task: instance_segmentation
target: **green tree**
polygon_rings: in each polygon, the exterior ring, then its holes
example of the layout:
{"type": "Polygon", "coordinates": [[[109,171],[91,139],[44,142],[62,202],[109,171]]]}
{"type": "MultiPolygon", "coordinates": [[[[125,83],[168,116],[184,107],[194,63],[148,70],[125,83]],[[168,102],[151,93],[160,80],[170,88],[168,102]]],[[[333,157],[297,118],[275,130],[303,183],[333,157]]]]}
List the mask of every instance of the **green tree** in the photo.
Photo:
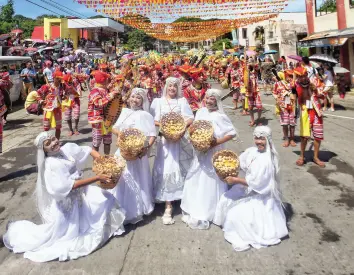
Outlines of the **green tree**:
{"type": "Polygon", "coordinates": [[[226,38],[221,39],[217,40],[213,43],[212,50],[216,51],[221,50],[223,50],[223,46],[225,42],[225,49],[230,49],[232,48],[232,44],[230,39],[226,38]]]}
{"type": "Polygon", "coordinates": [[[124,45],[127,49],[132,50],[136,50],[140,48],[140,47],[144,47],[145,50],[149,50],[153,49],[153,43],[157,40],[149,36],[144,32],[141,30],[134,29],[128,33],[128,38],[127,43],[124,45]]]}
{"type": "Polygon", "coordinates": [[[14,4],[13,0],[8,0],[7,4],[1,6],[1,10],[0,17],[1,21],[10,22],[12,22],[15,11],[14,13],[14,4]]]}
{"type": "Polygon", "coordinates": [[[336,0],[327,0],[323,2],[320,7],[318,11],[321,12],[331,13],[336,11],[336,0]]]}

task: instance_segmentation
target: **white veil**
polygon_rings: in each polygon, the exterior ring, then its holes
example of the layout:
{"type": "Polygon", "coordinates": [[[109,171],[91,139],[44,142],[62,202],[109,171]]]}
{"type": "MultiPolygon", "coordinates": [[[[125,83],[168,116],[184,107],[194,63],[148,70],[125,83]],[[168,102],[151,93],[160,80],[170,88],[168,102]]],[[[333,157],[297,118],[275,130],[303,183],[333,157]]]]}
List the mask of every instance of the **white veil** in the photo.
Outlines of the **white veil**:
{"type": "Polygon", "coordinates": [[[267,141],[265,154],[267,154],[272,163],[274,170],[271,181],[271,185],[272,195],[281,202],[280,193],[280,192],[278,188],[279,180],[279,172],[280,170],[279,165],[278,154],[273,143],[272,138],[272,133],[271,129],[267,126],[257,126],[254,131],[253,136],[256,137],[265,137],[267,141]]]}
{"type": "Polygon", "coordinates": [[[149,112],[150,104],[147,97],[147,90],[140,88],[133,88],[132,91],[131,95],[136,94],[141,96],[143,101],[142,106],[143,110],[147,112],[149,112]]]}
{"type": "Polygon", "coordinates": [[[182,98],[183,97],[182,90],[181,82],[179,78],[172,77],[168,77],[166,80],[166,83],[163,90],[163,93],[162,97],[166,97],[167,93],[167,89],[170,84],[174,84],[177,85],[177,94],[176,99],[182,98]]]}
{"type": "Polygon", "coordinates": [[[217,102],[217,106],[218,110],[219,111],[224,114],[224,111],[221,99],[222,98],[221,91],[217,89],[209,89],[206,91],[206,95],[210,97],[210,96],[214,96],[217,102]]]}
{"type": "Polygon", "coordinates": [[[51,204],[53,199],[47,191],[45,183],[44,175],[45,167],[45,158],[46,158],[43,146],[44,141],[55,135],[51,132],[42,132],[35,138],[34,144],[37,148],[37,161],[38,171],[35,195],[36,197],[37,208],[43,222],[45,223],[49,222],[49,218],[50,212],[49,214],[51,204]]]}

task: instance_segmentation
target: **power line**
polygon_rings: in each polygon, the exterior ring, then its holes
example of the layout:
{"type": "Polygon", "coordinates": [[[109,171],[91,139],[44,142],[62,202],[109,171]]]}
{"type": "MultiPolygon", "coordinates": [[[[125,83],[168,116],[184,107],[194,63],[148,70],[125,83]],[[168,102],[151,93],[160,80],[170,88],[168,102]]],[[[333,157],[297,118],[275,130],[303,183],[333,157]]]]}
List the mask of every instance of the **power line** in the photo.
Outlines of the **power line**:
{"type": "Polygon", "coordinates": [[[58,15],[61,16],[61,14],[57,13],[42,6],[29,0],[24,0],[31,3],[46,10],[58,15]]]}
{"type": "MultiPolygon", "coordinates": [[[[53,4],[49,2],[44,0],[39,0],[41,1],[52,7],[53,7],[59,10],[64,12],[69,15],[77,17],[74,14],[70,13],[69,13],[61,8],[54,5],[51,5],[53,4]]],[[[82,24],[90,28],[92,26],[90,26],[86,24],[82,24]]],[[[80,18],[82,20],[86,22],[87,22],[87,20],[80,18]]],[[[93,24],[89,22],[88,22],[88,24],[93,24]]],[[[96,26],[97,28],[97,25],[96,26]]]]}

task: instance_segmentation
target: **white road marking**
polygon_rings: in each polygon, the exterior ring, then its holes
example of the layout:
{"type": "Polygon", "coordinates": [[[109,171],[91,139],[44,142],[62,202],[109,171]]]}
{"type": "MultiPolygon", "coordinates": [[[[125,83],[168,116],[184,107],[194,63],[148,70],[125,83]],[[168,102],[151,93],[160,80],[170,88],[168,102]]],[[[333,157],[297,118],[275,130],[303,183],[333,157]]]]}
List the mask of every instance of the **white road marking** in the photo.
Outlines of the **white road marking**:
{"type": "MultiPolygon", "coordinates": [[[[350,117],[335,115],[330,114],[326,113],[325,112],[324,116],[329,116],[339,118],[349,119],[354,120],[354,117],[350,117]]],[[[275,105],[269,104],[264,104],[262,103],[263,106],[275,107],[275,105]]],[[[233,109],[233,106],[223,105],[225,108],[229,109],[233,109]]]]}

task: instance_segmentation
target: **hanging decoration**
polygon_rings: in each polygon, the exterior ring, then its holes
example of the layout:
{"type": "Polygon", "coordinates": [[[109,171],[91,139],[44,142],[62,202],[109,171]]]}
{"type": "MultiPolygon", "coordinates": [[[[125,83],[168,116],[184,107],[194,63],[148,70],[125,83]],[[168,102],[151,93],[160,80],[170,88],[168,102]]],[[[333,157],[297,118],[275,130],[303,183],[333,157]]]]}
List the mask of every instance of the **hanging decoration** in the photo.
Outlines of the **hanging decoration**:
{"type": "Polygon", "coordinates": [[[158,39],[176,42],[196,42],[218,37],[235,29],[248,25],[273,18],[287,6],[288,0],[181,0],[76,0],[78,3],[83,4],[99,13],[100,13],[145,32],[149,35],[158,39]],[[180,17],[184,17],[183,22],[177,22],[180,17]]]}

